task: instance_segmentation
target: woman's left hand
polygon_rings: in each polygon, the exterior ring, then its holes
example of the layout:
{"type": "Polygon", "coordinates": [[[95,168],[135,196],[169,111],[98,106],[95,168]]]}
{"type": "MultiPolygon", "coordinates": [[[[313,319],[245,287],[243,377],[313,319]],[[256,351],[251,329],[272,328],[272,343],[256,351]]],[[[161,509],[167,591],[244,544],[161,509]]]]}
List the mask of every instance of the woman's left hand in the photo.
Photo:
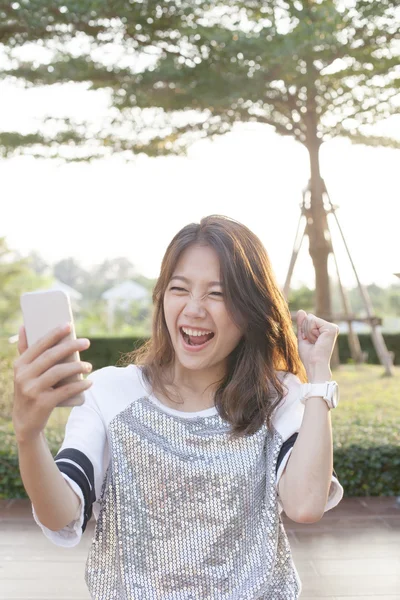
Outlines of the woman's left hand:
{"type": "Polygon", "coordinates": [[[321,319],[310,313],[307,314],[304,310],[299,310],[296,315],[297,321],[297,331],[299,355],[307,372],[311,371],[317,366],[330,368],[330,360],[332,355],[336,340],[339,334],[339,327],[335,324],[321,319]]]}

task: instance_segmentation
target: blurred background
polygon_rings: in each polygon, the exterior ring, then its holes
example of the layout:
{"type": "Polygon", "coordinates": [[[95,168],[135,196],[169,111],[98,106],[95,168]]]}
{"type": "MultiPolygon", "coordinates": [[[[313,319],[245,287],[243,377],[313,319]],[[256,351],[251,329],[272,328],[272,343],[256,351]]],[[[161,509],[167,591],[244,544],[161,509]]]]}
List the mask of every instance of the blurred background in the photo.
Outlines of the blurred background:
{"type": "MultiPolygon", "coordinates": [[[[0,336],[3,361],[15,352],[18,328],[22,321],[19,300],[21,292],[59,287],[70,295],[78,336],[143,339],[151,334],[151,295],[167,245],[180,227],[213,213],[228,215],[249,226],[262,239],[293,313],[300,308],[336,321],[344,334],[369,336],[375,323],[373,344],[388,375],[396,358],[382,336],[400,334],[400,284],[398,171],[400,142],[399,41],[399,8],[396,2],[377,3],[349,1],[242,2],[238,0],[113,2],[54,2],[26,0],[0,4],[0,144],[1,208],[0,231],[0,336]]],[[[353,346],[350,360],[363,362],[353,346]]]]}
{"type": "MultiPolygon", "coordinates": [[[[279,283],[284,286],[295,240],[304,189],[311,180],[314,215],[322,203],[317,181],[322,177],[337,212],[359,279],[368,291],[375,311],[382,317],[383,332],[400,332],[399,202],[397,181],[400,141],[398,39],[399,12],[396,2],[374,3],[343,1],[244,3],[237,0],[198,2],[126,2],[50,3],[39,0],[33,10],[30,2],[1,3],[0,86],[1,219],[0,290],[1,339],[14,342],[20,321],[19,293],[49,287],[61,287],[69,292],[80,335],[149,335],[151,318],[151,294],[165,249],[175,233],[184,225],[212,213],[225,214],[246,224],[261,238],[269,254],[279,283]]],[[[314,292],[328,283],[311,249],[303,242],[292,274],[289,298],[291,307],[337,315],[341,312],[341,296],[329,243],[313,242],[321,255],[325,254],[330,289],[319,304],[314,292]]],[[[326,219],[320,214],[317,234],[326,238],[327,222],[353,315],[366,316],[359,286],[332,214],[326,219]]],[[[368,323],[354,323],[356,331],[369,332],[368,323]]]]}

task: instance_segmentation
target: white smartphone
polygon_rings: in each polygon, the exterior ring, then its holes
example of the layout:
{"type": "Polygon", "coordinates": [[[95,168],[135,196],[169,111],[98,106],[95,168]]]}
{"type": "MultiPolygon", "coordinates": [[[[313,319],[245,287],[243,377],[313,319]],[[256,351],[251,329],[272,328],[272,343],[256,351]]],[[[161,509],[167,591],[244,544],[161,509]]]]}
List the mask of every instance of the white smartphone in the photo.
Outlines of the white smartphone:
{"type": "MultiPolygon", "coordinates": [[[[72,323],[71,329],[70,333],[61,339],[56,345],[64,342],[68,339],[76,339],[72,310],[69,296],[63,290],[42,290],[38,291],[25,293],[21,295],[20,300],[27,340],[28,347],[47,334],[53,329],[68,322],[72,323]]],[[[82,392],[56,405],[59,407],[70,407],[82,405],[85,401],[83,392],[82,392]]],[[[84,378],[80,372],[63,379],[52,387],[57,388],[67,383],[71,383],[76,381],[80,381],[84,378]]],[[[58,362],[58,364],[75,361],[80,361],[80,356],[78,350],[64,359],[58,362]]]]}

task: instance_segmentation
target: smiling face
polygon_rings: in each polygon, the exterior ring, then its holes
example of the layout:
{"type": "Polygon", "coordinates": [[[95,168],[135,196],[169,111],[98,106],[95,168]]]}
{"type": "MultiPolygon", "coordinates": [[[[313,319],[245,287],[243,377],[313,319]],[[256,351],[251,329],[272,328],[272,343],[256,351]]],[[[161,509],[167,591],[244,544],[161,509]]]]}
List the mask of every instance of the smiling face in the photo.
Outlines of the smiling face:
{"type": "MultiPolygon", "coordinates": [[[[176,359],[183,368],[197,371],[225,367],[226,359],[239,343],[242,333],[229,314],[226,305],[222,285],[217,283],[221,281],[219,258],[214,249],[209,246],[192,245],[182,252],[166,288],[164,296],[164,312],[166,322],[175,352],[176,359]],[[213,333],[209,340],[198,348],[190,343],[187,333],[194,334],[201,331],[213,333]],[[185,335],[182,330],[182,325],[186,331],[185,335]]],[[[190,337],[195,344],[204,338],[190,337]]]]}

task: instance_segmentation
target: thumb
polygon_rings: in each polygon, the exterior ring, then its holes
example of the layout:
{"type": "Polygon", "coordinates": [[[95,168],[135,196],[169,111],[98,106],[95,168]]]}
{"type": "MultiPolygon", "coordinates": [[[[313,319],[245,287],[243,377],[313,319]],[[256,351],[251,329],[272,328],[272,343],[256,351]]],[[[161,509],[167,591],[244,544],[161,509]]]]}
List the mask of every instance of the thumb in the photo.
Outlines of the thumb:
{"type": "Polygon", "coordinates": [[[19,329],[18,340],[18,346],[17,344],[18,351],[20,355],[27,350],[28,347],[26,335],[25,328],[22,324],[19,329]]]}
{"type": "Polygon", "coordinates": [[[302,336],[301,329],[303,321],[307,318],[307,313],[303,310],[299,310],[297,313],[296,317],[297,325],[297,334],[299,339],[302,339],[302,336]]]}

